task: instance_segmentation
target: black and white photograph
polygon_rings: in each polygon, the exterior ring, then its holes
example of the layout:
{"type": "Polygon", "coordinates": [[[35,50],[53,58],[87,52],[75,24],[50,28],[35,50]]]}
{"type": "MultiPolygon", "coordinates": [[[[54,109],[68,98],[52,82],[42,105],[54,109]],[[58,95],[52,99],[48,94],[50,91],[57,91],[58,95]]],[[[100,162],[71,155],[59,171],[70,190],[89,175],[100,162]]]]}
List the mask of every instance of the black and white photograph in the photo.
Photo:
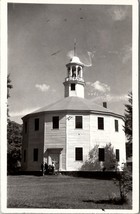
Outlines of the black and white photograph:
{"type": "Polygon", "coordinates": [[[138,2],[129,0],[117,1],[92,1],[68,1],[64,2],[56,1],[10,1],[0,4],[4,12],[2,23],[2,56],[1,85],[2,112],[1,128],[7,130],[1,132],[1,140],[4,139],[2,147],[2,164],[1,171],[2,191],[1,195],[3,211],[13,213],[68,213],[131,213],[138,212],[138,177],[139,173],[138,160],[139,155],[138,126],[138,2]]]}

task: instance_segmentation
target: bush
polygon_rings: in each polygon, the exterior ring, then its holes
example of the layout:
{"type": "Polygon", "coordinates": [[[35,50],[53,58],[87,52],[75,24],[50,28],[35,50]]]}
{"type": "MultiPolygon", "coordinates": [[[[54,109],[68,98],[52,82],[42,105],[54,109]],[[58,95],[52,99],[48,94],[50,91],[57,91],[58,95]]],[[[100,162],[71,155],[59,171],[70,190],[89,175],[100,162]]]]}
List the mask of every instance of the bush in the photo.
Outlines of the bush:
{"type": "Polygon", "coordinates": [[[22,125],[19,124],[13,121],[8,120],[7,129],[7,168],[8,174],[14,174],[18,173],[19,170],[21,166],[21,157],[22,139],[22,125]]]}
{"type": "Polygon", "coordinates": [[[119,172],[118,170],[116,178],[114,179],[114,183],[119,187],[120,197],[120,198],[122,201],[126,201],[127,200],[127,196],[128,192],[132,191],[132,175],[129,169],[125,166],[123,170],[124,171],[119,172]]]}
{"type": "Polygon", "coordinates": [[[89,152],[88,159],[85,161],[80,170],[83,171],[103,171],[107,170],[108,171],[112,170],[116,170],[117,168],[118,163],[116,159],[116,157],[114,153],[113,146],[112,148],[111,143],[108,144],[104,147],[105,151],[105,160],[104,162],[100,162],[98,159],[98,151],[99,145],[95,145],[93,149],[89,152]]]}

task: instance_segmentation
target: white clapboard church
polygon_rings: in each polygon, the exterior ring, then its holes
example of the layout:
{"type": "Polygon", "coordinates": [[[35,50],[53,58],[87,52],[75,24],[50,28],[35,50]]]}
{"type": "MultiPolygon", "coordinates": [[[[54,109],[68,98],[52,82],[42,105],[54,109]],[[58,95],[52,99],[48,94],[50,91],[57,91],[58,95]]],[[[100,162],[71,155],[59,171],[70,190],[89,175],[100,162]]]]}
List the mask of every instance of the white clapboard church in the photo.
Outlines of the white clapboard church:
{"type": "Polygon", "coordinates": [[[105,160],[104,147],[110,142],[114,149],[118,163],[126,162],[125,141],[125,134],[123,130],[124,122],[123,116],[115,113],[107,108],[106,103],[102,106],[96,104],[87,99],[84,98],[85,83],[83,75],[84,65],[77,56],[74,55],[66,66],[67,70],[67,76],[64,82],[64,98],[56,102],[39,109],[38,110],[23,117],[23,136],[22,159],[22,171],[29,172],[36,172],[40,171],[42,162],[47,162],[50,166],[54,161],[56,170],[63,171],[78,171],[88,157],[89,152],[98,144],[98,148],[99,162],[105,160]]]}

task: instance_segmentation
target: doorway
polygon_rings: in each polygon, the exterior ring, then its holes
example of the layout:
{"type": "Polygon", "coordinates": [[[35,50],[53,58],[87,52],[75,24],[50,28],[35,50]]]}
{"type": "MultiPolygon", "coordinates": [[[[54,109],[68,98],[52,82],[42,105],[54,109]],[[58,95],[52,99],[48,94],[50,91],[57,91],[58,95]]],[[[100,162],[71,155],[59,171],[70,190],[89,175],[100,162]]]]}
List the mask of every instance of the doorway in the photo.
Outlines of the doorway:
{"type": "Polygon", "coordinates": [[[51,149],[47,149],[47,161],[48,165],[52,165],[53,162],[54,164],[56,172],[57,171],[61,170],[62,164],[62,159],[61,155],[62,157],[61,152],[63,149],[61,148],[57,149],[49,148],[51,149]]]}
{"type": "Polygon", "coordinates": [[[57,153],[55,154],[49,154],[51,164],[51,166],[53,162],[54,163],[55,169],[56,170],[58,171],[59,169],[59,155],[61,155],[57,153]]]}

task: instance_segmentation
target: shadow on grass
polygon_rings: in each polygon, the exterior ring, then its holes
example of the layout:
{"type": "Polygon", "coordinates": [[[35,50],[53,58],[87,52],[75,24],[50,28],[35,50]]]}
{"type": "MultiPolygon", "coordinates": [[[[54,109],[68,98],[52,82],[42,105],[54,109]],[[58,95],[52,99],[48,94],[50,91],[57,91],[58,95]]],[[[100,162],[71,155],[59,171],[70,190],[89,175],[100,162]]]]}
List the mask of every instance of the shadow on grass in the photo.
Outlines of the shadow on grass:
{"type": "Polygon", "coordinates": [[[97,200],[83,200],[83,202],[93,203],[98,204],[107,204],[122,205],[128,203],[128,200],[127,199],[114,198],[112,199],[97,200]]]}

